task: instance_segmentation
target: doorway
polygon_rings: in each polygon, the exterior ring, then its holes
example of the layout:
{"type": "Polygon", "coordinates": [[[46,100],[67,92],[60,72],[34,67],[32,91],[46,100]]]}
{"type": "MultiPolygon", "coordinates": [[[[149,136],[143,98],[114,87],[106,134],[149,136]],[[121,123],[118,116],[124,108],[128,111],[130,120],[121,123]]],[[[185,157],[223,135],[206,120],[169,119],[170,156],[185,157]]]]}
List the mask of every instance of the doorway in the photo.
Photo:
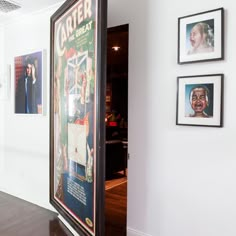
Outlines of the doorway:
{"type": "Polygon", "coordinates": [[[107,33],[107,73],[106,96],[106,172],[105,195],[105,226],[106,236],[126,236],[127,196],[127,180],[128,170],[127,161],[128,139],[128,43],[129,25],[124,25],[108,28],[107,33]]]}

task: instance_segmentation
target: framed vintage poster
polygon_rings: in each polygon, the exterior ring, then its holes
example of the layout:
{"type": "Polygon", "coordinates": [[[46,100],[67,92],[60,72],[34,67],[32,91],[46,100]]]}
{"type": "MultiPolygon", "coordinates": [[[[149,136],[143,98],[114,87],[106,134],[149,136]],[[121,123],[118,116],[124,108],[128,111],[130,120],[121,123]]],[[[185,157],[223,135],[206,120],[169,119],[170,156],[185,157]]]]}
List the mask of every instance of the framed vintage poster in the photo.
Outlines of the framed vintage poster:
{"type": "Polygon", "coordinates": [[[105,156],[104,152],[105,142],[105,99],[106,77],[106,27],[107,5],[106,1],[92,0],[68,0],[51,16],[51,97],[50,112],[51,116],[50,125],[50,202],[56,209],[66,222],[68,222],[79,235],[86,235],[104,236],[104,210],[105,156]]]}
{"type": "Polygon", "coordinates": [[[179,125],[205,126],[222,127],[223,87],[223,74],[212,74],[208,75],[202,75],[186,76],[182,76],[177,78],[177,109],[176,124],[179,125]]]}
{"type": "Polygon", "coordinates": [[[195,14],[190,15],[178,18],[178,63],[180,64],[198,62],[217,60],[220,60],[224,58],[224,8],[220,8],[195,14]]]}
{"type": "Polygon", "coordinates": [[[14,90],[15,106],[15,114],[43,114],[43,85],[44,65],[43,67],[44,61],[44,57],[45,51],[41,50],[18,56],[14,57],[14,84],[15,92],[14,90]]]}

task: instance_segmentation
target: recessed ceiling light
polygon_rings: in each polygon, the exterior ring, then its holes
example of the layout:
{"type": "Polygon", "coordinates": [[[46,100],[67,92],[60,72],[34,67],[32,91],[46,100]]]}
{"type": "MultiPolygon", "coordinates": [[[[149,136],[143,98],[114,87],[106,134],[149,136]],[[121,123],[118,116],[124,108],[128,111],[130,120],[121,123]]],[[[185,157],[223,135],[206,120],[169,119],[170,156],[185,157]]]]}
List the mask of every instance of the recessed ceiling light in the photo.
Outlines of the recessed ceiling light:
{"type": "Polygon", "coordinates": [[[117,51],[121,48],[118,46],[114,46],[111,48],[115,51],[117,51]]]}

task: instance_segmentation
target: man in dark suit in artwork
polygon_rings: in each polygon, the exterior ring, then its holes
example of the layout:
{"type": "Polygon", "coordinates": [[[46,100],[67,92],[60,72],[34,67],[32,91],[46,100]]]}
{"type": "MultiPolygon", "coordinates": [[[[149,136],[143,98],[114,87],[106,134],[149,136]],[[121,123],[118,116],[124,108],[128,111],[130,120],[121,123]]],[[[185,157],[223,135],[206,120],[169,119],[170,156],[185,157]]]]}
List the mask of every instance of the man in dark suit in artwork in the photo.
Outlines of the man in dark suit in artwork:
{"type": "Polygon", "coordinates": [[[26,113],[33,114],[38,113],[37,104],[36,100],[39,92],[38,86],[38,82],[36,76],[35,66],[34,62],[31,57],[27,57],[25,61],[24,70],[24,72],[22,76],[18,80],[16,88],[15,101],[15,113],[26,113]]]}

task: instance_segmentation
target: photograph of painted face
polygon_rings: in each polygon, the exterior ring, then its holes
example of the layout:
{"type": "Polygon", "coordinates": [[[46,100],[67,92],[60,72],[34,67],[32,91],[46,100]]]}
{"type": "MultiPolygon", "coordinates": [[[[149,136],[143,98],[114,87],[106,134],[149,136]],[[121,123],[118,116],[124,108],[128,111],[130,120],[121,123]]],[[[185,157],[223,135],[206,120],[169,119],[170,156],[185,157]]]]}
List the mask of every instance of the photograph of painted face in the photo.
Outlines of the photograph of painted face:
{"type": "Polygon", "coordinates": [[[210,19],[210,20],[198,22],[191,23],[186,25],[186,44],[187,54],[190,55],[200,53],[207,53],[214,52],[214,19],[210,19]]]}
{"type": "Polygon", "coordinates": [[[213,117],[213,95],[214,84],[190,84],[185,86],[185,116],[188,117],[193,117],[206,118],[213,117]]]}

